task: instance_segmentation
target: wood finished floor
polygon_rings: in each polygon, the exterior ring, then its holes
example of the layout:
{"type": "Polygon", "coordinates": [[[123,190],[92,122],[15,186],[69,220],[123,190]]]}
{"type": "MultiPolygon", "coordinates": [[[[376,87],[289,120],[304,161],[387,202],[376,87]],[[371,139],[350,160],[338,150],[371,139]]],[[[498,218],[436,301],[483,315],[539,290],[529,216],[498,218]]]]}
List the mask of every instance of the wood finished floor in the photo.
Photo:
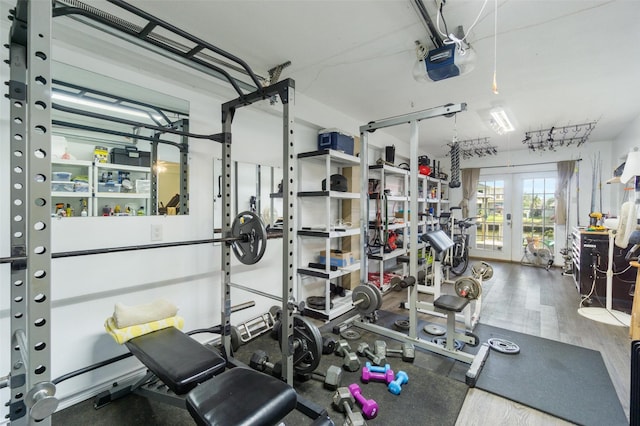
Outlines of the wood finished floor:
{"type": "MultiPolygon", "coordinates": [[[[490,262],[494,269],[493,279],[483,284],[483,301],[480,322],[490,325],[600,351],[626,415],[629,417],[630,379],[630,343],[628,327],[608,325],[587,319],[578,314],[580,299],[571,276],[563,276],[560,269],[549,270],[512,263],[490,262]]],[[[565,425],[570,423],[514,402],[475,388],[469,391],[457,421],[457,425],[565,425]]],[[[399,304],[406,297],[405,293],[390,292],[384,297],[383,309],[396,312],[407,312],[399,308],[399,304]]],[[[445,284],[443,292],[452,292],[445,284]]],[[[423,318],[433,320],[429,315],[423,318]]]]}

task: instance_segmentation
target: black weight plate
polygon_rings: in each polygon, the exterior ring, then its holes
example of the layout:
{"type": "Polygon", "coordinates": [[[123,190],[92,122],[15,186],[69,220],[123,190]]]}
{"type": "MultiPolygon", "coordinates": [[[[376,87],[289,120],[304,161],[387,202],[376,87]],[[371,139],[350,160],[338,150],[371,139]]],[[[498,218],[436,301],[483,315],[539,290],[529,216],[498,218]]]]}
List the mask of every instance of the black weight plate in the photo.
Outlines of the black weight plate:
{"type": "Polygon", "coordinates": [[[269,310],[269,312],[275,321],[279,320],[282,310],[281,306],[275,305],[273,305],[269,310]]]}
{"type": "Polygon", "coordinates": [[[504,339],[496,338],[491,338],[487,340],[490,348],[498,352],[506,354],[518,354],[520,351],[520,347],[515,343],[504,339]]]}
{"type": "Polygon", "coordinates": [[[239,239],[231,243],[231,247],[236,257],[241,263],[249,265],[257,263],[263,256],[266,248],[267,236],[266,228],[260,217],[248,210],[237,215],[233,222],[231,230],[231,237],[239,239]]]}
{"type": "Polygon", "coordinates": [[[410,326],[410,321],[407,319],[399,319],[394,322],[394,326],[400,330],[406,331],[409,330],[410,326]]]}
{"type": "Polygon", "coordinates": [[[340,336],[346,340],[357,340],[361,338],[361,333],[356,330],[352,329],[346,329],[340,333],[340,336]]]}
{"type": "MultiPolygon", "coordinates": [[[[322,337],[318,327],[309,320],[299,315],[293,315],[293,334],[289,343],[293,356],[294,371],[299,374],[309,374],[318,368],[322,354],[323,344],[322,337]]],[[[280,327],[279,342],[282,342],[282,329],[280,327]]]]}

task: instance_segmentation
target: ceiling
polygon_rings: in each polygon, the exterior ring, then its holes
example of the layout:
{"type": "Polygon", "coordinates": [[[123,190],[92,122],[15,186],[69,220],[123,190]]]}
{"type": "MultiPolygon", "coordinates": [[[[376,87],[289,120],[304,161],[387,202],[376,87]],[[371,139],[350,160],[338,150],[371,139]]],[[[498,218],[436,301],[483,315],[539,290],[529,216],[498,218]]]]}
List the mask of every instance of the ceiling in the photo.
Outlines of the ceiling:
{"type": "MultiPolygon", "coordinates": [[[[640,113],[640,58],[638,54],[640,2],[633,0],[604,1],[578,0],[497,0],[497,35],[495,39],[495,0],[489,0],[481,13],[483,0],[447,0],[442,12],[450,30],[461,24],[467,30],[479,15],[478,23],[466,36],[476,55],[476,68],[468,74],[436,82],[417,82],[411,74],[416,61],[415,40],[432,46],[426,27],[414,8],[412,0],[317,0],[207,1],[129,0],[132,4],[245,60],[259,76],[268,76],[267,70],[288,60],[292,64],[283,70],[281,78],[294,78],[297,91],[339,110],[362,123],[451,103],[467,103],[467,110],[453,119],[424,120],[420,128],[420,150],[434,156],[444,156],[454,135],[460,140],[490,137],[490,143],[501,151],[523,149],[524,132],[598,121],[588,141],[613,141],[640,113]],[[491,129],[488,111],[498,105],[504,108],[516,126],[516,131],[500,136],[491,129]],[[495,59],[498,94],[491,92],[495,59]]],[[[402,140],[409,140],[409,126],[399,126],[388,131],[402,140]]],[[[434,23],[437,18],[435,0],[423,0],[434,23]]]]}

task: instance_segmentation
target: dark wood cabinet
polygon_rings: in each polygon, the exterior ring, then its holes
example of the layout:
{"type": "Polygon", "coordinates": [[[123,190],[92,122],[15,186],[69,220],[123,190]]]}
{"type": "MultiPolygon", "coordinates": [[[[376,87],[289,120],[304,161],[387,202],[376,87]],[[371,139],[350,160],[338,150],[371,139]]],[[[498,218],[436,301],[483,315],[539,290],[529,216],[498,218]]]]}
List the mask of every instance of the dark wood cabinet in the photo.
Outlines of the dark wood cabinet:
{"type": "MultiPolygon", "coordinates": [[[[579,228],[575,228],[572,234],[572,253],[574,282],[581,297],[587,297],[582,306],[606,306],[606,291],[607,273],[609,262],[609,237],[608,232],[594,232],[579,228]]],[[[622,249],[614,244],[612,270],[613,277],[612,282],[612,309],[620,311],[630,313],[633,299],[633,288],[636,277],[636,269],[630,266],[625,257],[631,246],[622,249]]]]}

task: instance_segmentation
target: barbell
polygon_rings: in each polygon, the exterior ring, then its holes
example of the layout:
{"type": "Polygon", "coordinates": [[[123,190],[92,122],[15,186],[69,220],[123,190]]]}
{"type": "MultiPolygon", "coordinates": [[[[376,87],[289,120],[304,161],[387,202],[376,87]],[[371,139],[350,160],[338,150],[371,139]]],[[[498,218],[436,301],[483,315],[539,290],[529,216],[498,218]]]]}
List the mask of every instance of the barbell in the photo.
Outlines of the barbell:
{"type": "MultiPolygon", "coordinates": [[[[150,249],[167,248],[200,244],[223,243],[230,245],[234,253],[240,262],[249,265],[254,264],[261,260],[266,249],[266,243],[268,236],[263,222],[254,212],[246,211],[238,214],[234,220],[229,236],[216,238],[190,241],[184,241],[115,247],[111,247],[52,253],[51,259],[104,254],[150,249]]],[[[27,259],[26,254],[17,256],[5,257],[0,258],[0,263],[24,263],[27,259]]]]}

